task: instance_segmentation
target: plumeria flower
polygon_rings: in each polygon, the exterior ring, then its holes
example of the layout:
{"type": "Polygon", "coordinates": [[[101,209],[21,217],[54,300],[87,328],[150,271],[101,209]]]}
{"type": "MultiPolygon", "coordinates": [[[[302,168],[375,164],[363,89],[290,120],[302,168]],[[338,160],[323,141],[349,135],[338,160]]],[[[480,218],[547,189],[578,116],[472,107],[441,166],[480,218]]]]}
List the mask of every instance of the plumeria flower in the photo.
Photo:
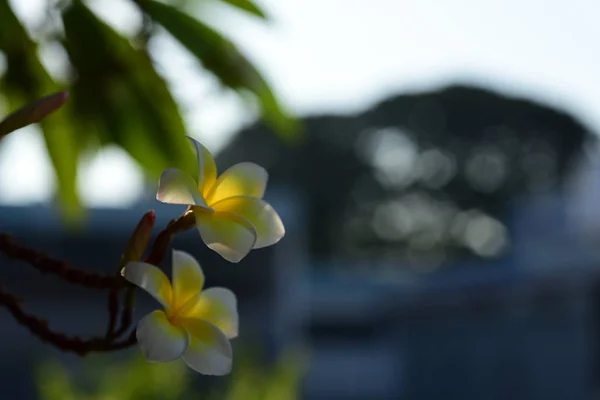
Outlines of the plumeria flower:
{"type": "Polygon", "coordinates": [[[213,157],[203,145],[190,138],[196,149],[198,158],[199,172],[197,179],[193,179],[189,174],[174,168],[168,169],[161,174],[156,199],[165,203],[189,205],[194,213],[196,224],[201,237],[208,247],[215,251],[230,262],[239,262],[253,249],[263,248],[277,243],[285,234],[283,223],[275,210],[262,199],[266,188],[268,175],[265,169],[251,162],[245,162],[234,165],[217,177],[217,169],[213,157]]]}
{"type": "Polygon", "coordinates": [[[169,362],[182,357],[188,366],[198,372],[208,375],[225,375],[231,371],[232,363],[232,349],[229,339],[235,338],[238,333],[237,301],[235,295],[228,289],[217,287],[203,290],[204,275],[200,266],[192,256],[182,251],[173,251],[172,264],[172,285],[164,273],[158,268],[145,262],[130,262],[122,270],[121,274],[125,279],[147,291],[164,307],[164,311],[158,309],[144,317],[138,324],[136,333],[138,342],[146,359],[151,362],[169,362]]]}

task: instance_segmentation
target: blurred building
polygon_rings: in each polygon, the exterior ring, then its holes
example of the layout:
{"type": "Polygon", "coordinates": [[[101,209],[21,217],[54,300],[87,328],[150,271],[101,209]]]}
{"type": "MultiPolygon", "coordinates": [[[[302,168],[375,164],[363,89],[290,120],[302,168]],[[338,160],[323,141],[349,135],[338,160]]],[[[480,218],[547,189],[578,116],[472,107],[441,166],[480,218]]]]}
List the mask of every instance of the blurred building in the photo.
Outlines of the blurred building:
{"type": "MultiPolygon", "coordinates": [[[[377,277],[363,270],[352,277],[323,272],[313,275],[311,339],[315,342],[317,358],[307,382],[308,398],[380,399],[591,399],[599,391],[600,295],[600,251],[594,236],[600,220],[581,219],[582,215],[573,205],[598,203],[598,192],[590,188],[582,192],[576,184],[573,191],[523,198],[511,207],[509,228],[513,235],[512,248],[505,256],[494,260],[463,263],[436,273],[400,277],[385,273],[377,277]]],[[[597,181],[598,169],[586,162],[574,181],[597,181]]]]}

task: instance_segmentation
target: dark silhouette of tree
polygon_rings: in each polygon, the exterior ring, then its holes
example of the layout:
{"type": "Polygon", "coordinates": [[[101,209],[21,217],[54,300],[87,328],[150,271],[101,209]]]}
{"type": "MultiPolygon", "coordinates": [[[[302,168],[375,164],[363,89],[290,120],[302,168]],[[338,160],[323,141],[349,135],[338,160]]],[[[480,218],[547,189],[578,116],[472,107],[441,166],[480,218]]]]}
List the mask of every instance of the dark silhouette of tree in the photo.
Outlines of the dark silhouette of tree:
{"type": "Polygon", "coordinates": [[[452,86],[438,91],[400,95],[384,101],[361,114],[353,116],[317,116],[304,119],[306,140],[298,146],[288,146],[277,140],[262,123],[242,131],[217,158],[221,166],[229,165],[242,158],[261,163],[269,169],[271,185],[292,185],[305,193],[308,203],[311,252],[316,256],[339,255],[387,255],[442,260],[466,255],[493,256],[502,253],[511,239],[506,225],[510,201],[524,195],[554,191],[562,186],[588,135],[586,128],[567,113],[527,100],[507,97],[484,89],[462,86],[452,86]]]}

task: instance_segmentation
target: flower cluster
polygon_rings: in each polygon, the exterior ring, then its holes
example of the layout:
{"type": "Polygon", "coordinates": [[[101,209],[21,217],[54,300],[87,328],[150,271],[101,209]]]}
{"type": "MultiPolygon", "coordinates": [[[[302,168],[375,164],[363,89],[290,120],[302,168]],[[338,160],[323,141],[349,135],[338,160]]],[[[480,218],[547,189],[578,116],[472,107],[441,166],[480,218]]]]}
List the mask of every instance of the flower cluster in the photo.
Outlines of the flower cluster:
{"type": "MultiPolygon", "coordinates": [[[[147,360],[153,362],[166,362],[181,358],[194,370],[207,375],[223,375],[230,372],[232,364],[232,349],[229,341],[238,335],[238,318],[236,297],[229,289],[217,287],[203,290],[205,277],[199,264],[194,258],[185,252],[174,250],[172,260],[172,283],[157,266],[138,261],[130,261],[120,272],[125,279],[148,292],[162,305],[165,311],[157,310],[144,317],[138,324],[136,334],[138,342],[147,360]]],[[[284,235],[285,230],[279,215],[263,198],[268,176],[264,168],[249,162],[236,164],[218,176],[215,161],[207,149],[195,140],[190,139],[197,153],[198,165],[198,175],[196,179],[179,169],[168,169],[160,176],[157,200],[166,203],[188,205],[194,217],[196,226],[202,239],[207,246],[230,262],[238,263],[252,250],[276,244],[284,235]]]]}
{"type": "Polygon", "coordinates": [[[214,159],[207,149],[195,140],[190,139],[196,148],[198,160],[198,178],[194,179],[183,171],[176,169],[168,169],[160,176],[157,200],[165,203],[189,205],[195,217],[196,225],[202,239],[208,247],[215,251],[228,261],[237,263],[243,259],[251,250],[269,246],[278,242],[285,235],[285,229],[279,216],[269,204],[262,200],[267,184],[268,175],[265,169],[253,163],[245,162],[234,165],[217,177],[217,169],[214,159]]]}

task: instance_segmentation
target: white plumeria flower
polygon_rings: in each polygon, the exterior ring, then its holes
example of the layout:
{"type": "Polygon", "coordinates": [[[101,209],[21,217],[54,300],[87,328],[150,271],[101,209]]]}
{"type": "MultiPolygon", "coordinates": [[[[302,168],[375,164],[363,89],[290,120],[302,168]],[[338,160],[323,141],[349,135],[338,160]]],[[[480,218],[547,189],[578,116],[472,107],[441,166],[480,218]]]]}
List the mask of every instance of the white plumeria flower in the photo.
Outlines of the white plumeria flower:
{"type": "Polygon", "coordinates": [[[151,362],[169,362],[182,357],[188,366],[198,372],[208,375],[226,375],[232,370],[232,348],[229,340],[238,336],[238,325],[237,302],[235,295],[229,289],[218,287],[202,290],[205,278],[201,267],[192,256],[184,252],[174,250],[172,260],[172,286],[167,277],[159,268],[144,262],[130,262],[121,270],[122,277],[148,292],[164,307],[164,311],[157,310],[144,317],[138,324],[136,333],[138,342],[146,359],[151,362]]]}
{"type": "Polygon", "coordinates": [[[199,163],[199,174],[196,180],[186,173],[176,168],[168,169],[161,174],[156,199],[165,203],[189,205],[194,213],[196,224],[201,237],[208,247],[215,251],[228,261],[238,263],[252,250],[276,244],[285,234],[283,223],[275,210],[262,199],[265,191],[268,177],[266,170],[258,165],[250,162],[245,162],[234,165],[217,177],[217,170],[215,162],[209,151],[200,143],[190,138],[196,149],[199,163]]]}

